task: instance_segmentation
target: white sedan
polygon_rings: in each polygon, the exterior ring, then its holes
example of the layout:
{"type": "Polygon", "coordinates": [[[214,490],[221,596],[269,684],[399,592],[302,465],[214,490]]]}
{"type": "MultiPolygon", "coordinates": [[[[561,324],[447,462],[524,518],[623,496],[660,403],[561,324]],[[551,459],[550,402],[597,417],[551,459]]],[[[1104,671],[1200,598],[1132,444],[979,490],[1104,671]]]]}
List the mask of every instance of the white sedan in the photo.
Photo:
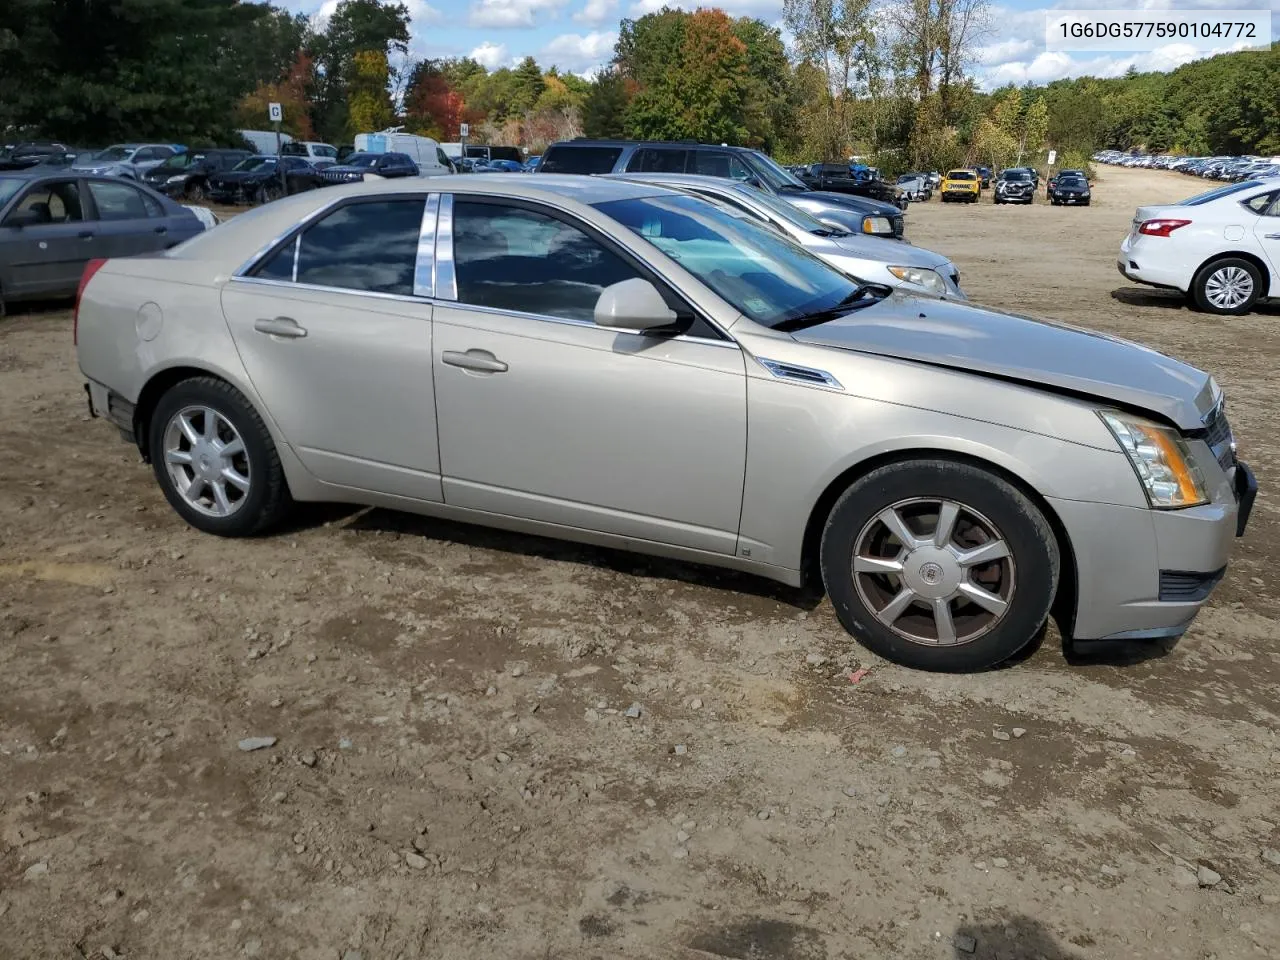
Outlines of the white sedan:
{"type": "Polygon", "coordinates": [[[1190,296],[1199,309],[1213,314],[1247,314],[1260,299],[1280,298],[1280,178],[1234,183],[1171,205],[1138,207],[1130,231],[1121,246],[1117,267],[1127,279],[1154,286],[1176,289],[1190,296]]]}

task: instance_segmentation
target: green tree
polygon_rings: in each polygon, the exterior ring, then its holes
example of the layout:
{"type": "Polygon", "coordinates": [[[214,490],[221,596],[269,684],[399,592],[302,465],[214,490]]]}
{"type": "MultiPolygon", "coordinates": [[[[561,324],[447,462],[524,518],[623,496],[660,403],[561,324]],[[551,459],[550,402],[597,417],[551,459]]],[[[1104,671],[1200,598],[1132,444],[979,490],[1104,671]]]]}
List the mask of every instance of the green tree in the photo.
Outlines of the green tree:
{"type": "Polygon", "coordinates": [[[510,113],[518,115],[531,110],[542,95],[546,86],[541,68],[532,56],[526,56],[512,73],[510,113]]]}
{"type": "Polygon", "coordinates": [[[628,133],[640,139],[694,139],[706,142],[741,143],[747,136],[745,101],[750,88],[746,46],[734,33],[732,21],[720,10],[699,9],[692,14],[665,9],[633,21],[623,21],[618,44],[618,62],[625,75],[636,83],[637,91],[626,109],[628,133]]]}
{"type": "MultiPolygon", "coordinates": [[[[357,55],[369,51],[381,53],[385,62],[392,53],[404,54],[408,48],[410,19],[408,9],[403,3],[382,3],[377,0],[340,0],[324,32],[315,39],[317,78],[313,112],[313,125],[321,138],[340,143],[354,124],[350,116],[349,88],[357,55]]],[[[371,105],[367,99],[363,101],[365,109],[371,105]]],[[[393,79],[388,70],[387,83],[393,79]]]]}
{"type": "Polygon", "coordinates": [[[350,80],[348,84],[349,138],[361,133],[369,133],[383,130],[392,125],[394,114],[388,89],[390,73],[386,53],[378,50],[361,50],[352,59],[350,80]]]}
{"type": "Polygon", "coordinates": [[[591,83],[582,108],[582,123],[584,136],[594,138],[620,138],[626,136],[626,111],[629,100],[624,79],[615,69],[609,69],[598,74],[591,83]]]}
{"type": "Polygon", "coordinates": [[[259,83],[249,58],[238,52],[252,44],[256,27],[270,12],[265,5],[224,0],[114,0],[110,3],[61,0],[4,0],[0,17],[0,128],[9,136],[44,135],[78,143],[151,138],[229,142],[237,103],[259,83]]]}

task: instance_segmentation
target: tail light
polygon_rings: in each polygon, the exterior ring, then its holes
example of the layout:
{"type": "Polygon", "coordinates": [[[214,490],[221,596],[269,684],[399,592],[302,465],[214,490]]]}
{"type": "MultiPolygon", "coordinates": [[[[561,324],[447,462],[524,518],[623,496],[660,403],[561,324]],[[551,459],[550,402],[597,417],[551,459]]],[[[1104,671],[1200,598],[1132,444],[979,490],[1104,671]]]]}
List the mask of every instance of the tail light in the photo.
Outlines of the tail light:
{"type": "Polygon", "coordinates": [[[1138,232],[1144,235],[1159,237],[1169,237],[1173,231],[1190,224],[1193,221],[1182,219],[1151,219],[1140,224],[1138,232]]]}
{"type": "Polygon", "coordinates": [[[84,269],[76,293],[75,304],[73,316],[73,345],[78,345],[78,320],[82,294],[95,274],[107,261],[99,258],[89,260],[84,269]]]}

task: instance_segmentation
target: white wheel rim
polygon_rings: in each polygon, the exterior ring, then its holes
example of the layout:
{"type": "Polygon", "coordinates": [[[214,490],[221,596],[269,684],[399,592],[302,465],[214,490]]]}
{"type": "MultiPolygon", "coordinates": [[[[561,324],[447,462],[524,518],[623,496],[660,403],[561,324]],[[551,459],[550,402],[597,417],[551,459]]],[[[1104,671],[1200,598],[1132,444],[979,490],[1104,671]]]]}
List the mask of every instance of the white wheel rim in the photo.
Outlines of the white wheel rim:
{"type": "Polygon", "coordinates": [[[221,413],[209,406],[192,405],[175,413],[166,426],[162,453],[165,467],[175,489],[187,505],[203,515],[216,518],[229,518],[242,508],[251,490],[252,469],[244,442],[234,425],[221,413]]]}

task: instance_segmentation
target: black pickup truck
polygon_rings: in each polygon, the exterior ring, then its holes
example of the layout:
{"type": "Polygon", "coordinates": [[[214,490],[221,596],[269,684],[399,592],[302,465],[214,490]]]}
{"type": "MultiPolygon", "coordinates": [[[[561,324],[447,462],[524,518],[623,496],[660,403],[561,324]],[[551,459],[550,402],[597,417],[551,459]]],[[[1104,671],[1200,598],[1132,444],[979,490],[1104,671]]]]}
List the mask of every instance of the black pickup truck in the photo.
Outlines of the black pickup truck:
{"type": "Polygon", "coordinates": [[[893,204],[902,209],[906,208],[908,201],[906,192],[877,178],[855,178],[847,164],[833,163],[815,163],[806,167],[800,178],[805,184],[816,190],[861,196],[893,204]]]}

